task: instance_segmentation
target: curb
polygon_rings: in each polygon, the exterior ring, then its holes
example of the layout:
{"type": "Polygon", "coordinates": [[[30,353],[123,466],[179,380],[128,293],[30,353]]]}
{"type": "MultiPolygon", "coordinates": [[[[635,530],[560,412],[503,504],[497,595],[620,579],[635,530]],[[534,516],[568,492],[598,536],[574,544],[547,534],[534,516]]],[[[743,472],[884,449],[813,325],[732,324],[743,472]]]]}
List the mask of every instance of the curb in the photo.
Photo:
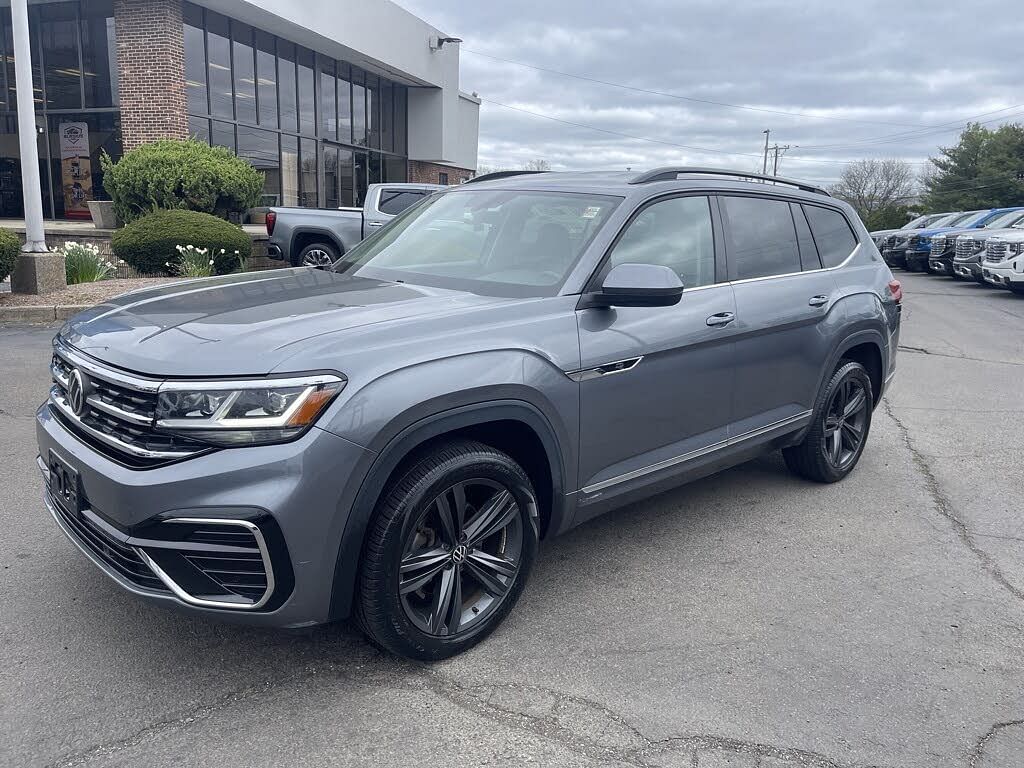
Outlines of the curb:
{"type": "Polygon", "coordinates": [[[91,305],[53,305],[47,306],[25,305],[23,306],[0,307],[0,323],[49,323],[66,319],[90,307],[91,305]]]}

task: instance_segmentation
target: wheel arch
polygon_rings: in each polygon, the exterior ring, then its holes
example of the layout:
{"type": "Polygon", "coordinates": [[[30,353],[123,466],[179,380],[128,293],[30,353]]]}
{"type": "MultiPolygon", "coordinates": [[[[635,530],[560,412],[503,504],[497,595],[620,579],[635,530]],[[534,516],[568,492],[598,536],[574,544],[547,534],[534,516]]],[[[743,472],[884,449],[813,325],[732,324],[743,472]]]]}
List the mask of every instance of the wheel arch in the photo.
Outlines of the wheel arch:
{"type": "Polygon", "coordinates": [[[874,405],[879,403],[883,392],[887,343],[884,335],[877,328],[865,328],[847,334],[833,351],[825,368],[821,374],[818,391],[823,387],[844,357],[858,362],[867,370],[872,385],[874,405]]]}
{"type": "Polygon", "coordinates": [[[419,419],[397,432],[377,454],[356,491],[337,549],[331,594],[330,617],[335,620],[348,616],[351,611],[365,536],[378,499],[390,481],[409,459],[432,442],[461,437],[478,440],[509,454],[521,464],[535,486],[541,511],[541,535],[559,532],[567,526],[571,511],[566,504],[563,453],[555,430],[545,415],[531,403],[519,400],[497,400],[460,406],[419,419]]]}
{"type": "Polygon", "coordinates": [[[337,235],[328,228],[316,227],[303,227],[292,232],[289,249],[289,260],[293,266],[298,266],[298,260],[302,250],[309,245],[318,242],[330,242],[337,250],[339,257],[347,251],[337,235]]]}

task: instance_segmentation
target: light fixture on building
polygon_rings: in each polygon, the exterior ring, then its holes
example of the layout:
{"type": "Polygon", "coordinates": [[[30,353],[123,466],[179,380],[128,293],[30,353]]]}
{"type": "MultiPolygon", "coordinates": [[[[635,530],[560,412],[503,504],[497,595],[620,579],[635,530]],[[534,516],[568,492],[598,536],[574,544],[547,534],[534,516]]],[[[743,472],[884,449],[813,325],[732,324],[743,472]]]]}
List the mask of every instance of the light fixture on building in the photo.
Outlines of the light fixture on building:
{"type": "Polygon", "coordinates": [[[429,39],[429,46],[432,51],[436,51],[441,50],[446,43],[459,43],[463,42],[460,38],[452,37],[447,37],[431,36],[429,39]]]}

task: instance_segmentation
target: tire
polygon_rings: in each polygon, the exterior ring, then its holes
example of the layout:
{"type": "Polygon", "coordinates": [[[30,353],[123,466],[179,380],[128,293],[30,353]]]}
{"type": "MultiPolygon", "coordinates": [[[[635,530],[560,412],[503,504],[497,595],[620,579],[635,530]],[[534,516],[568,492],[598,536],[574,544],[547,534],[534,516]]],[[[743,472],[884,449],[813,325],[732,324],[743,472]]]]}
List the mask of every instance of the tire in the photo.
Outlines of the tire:
{"type": "Polygon", "coordinates": [[[487,445],[466,440],[438,444],[412,460],[404,472],[384,490],[370,523],[362,554],[356,596],[356,619],[365,633],[378,646],[397,655],[423,661],[439,660],[464,652],[491,633],[515,605],[525,585],[536,556],[539,536],[539,513],[535,494],[527,474],[511,457],[487,445]]]}
{"type": "Polygon", "coordinates": [[[317,268],[327,268],[341,257],[337,248],[333,243],[325,242],[315,242],[304,247],[297,256],[293,257],[293,267],[306,266],[317,268]]]}
{"type": "Polygon", "coordinates": [[[782,450],[788,468],[799,476],[816,482],[833,483],[845,478],[856,466],[865,447],[870,429],[873,406],[873,392],[869,374],[859,362],[843,359],[818,397],[809,430],[800,444],[782,450]],[[863,402],[855,409],[847,408],[847,416],[838,418],[843,405],[849,406],[858,391],[863,397],[863,402]],[[860,437],[853,446],[858,429],[860,437]],[[835,446],[838,433],[838,452],[835,446]]]}

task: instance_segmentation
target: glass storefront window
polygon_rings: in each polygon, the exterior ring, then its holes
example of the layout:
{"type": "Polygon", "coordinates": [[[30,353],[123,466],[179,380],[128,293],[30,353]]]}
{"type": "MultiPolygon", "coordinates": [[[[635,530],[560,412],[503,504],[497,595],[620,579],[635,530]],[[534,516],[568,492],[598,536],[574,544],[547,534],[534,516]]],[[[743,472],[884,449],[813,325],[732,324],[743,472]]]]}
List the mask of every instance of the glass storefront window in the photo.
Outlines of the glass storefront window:
{"type": "Polygon", "coordinates": [[[394,90],[394,153],[401,155],[407,155],[407,97],[408,91],[406,87],[396,87],[394,90]]]}
{"type": "Polygon", "coordinates": [[[189,136],[197,140],[208,143],[210,142],[210,121],[205,118],[201,118],[193,116],[189,116],[189,136]]]}
{"type": "Polygon", "coordinates": [[[186,5],[183,10],[184,26],[184,54],[186,89],[189,113],[207,114],[209,110],[207,98],[207,72],[202,10],[196,6],[186,5]]]}
{"type": "Polygon", "coordinates": [[[321,112],[320,129],[320,134],[322,138],[334,140],[338,139],[337,101],[336,97],[337,91],[337,82],[333,60],[321,59],[320,64],[321,73],[320,78],[320,108],[321,112]]]}
{"type": "Polygon", "coordinates": [[[81,29],[81,51],[85,102],[84,107],[109,107],[118,105],[118,77],[115,26],[112,0],[104,1],[82,4],[80,25],[81,29]]]}
{"type": "Polygon", "coordinates": [[[282,206],[299,206],[299,167],[298,138],[291,135],[281,134],[281,167],[282,189],[282,206]]]}
{"type": "Polygon", "coordinates": [[[394,108],[393,89],[390,83],[382,81],[380,89],[381,116],[380,123],[380,148],[385,151],[390,152],[394,152],[393,106],[394,108]]]}
{"type": "Polygon", "coordinates": [[[232,44],[232,62],[234,81],[235,109],[235,120],[252,123],[256,123],[256,100],[255,55],[253,44],[253,32],[250,26],[231,21],[232,44]]]}
{"type": "Polygon", "coordinates": [[[352,68],[352,110],[353,144],[360,146],[366,146],[366,133],[367,129],[365,99],[364,74],[359,70],[352,68]]]}
{"type": "Polygon", "coordinates": [[[259,125],[276,129],[278,125],[277,74],[274,36],[267,33],[257,30],[256,34],[259,125]]]}
{"type": "Polygon", "coordinates": [[[233,118],[231,63],[231,56],[229,34],[229,23],[227,18],[211,12],[206,13],[208,82],[211,112],[213,116],[233,118]]]}
{"type": "Polygon", "coordinates": [[[339,207],[353,206],[354,188],[353,161],[353,152],[349,149],[339,149],[338,170],[340,191],[339,196],[339,207]]]}
{"type": "Polygon", "coordinates": [[[234,152],[236,151],[234,126],[233,124],[214,120],[211,123],[211,127],[210,141],[211,145],[224,147],[234,152]]]}
{"type": "Polygon", "coordinates": [[[304,134],[315,135],[316,131],[316,119],[314,67],[314,56],[312,52],[303,48],[298,48],[297,67],[299,103],[299,132],[304,134]]]}
{"type": "Polygon", "coordinates": [[[281,177],[280,154],[278,144],[278,133],[239,125],[237,129],[238,144],[237,149],[238,156],[247,160],[264,176],[263,192],[259,205],[264,206],[276,206],[281,204],[281,177]]]}
{"type": "Polygon", "coordinates": [[[368,146],[374,149],[381,149],[379,80],[375,75],[367,74],[366,86],[367,100],[367,129],[369,142],[368,146]]]}
{"type": "Polygon", "coordinates": [[[341,142],[350,144],[352,140],[351,98],[350,69],[348,65],[341,63],[338,67],[337,111],[338,115],[338,138],[341,142]]]}
{"type": "Polygon", "coordinates": [[[297,107],[295,49],[294,44],[278,40],[278,80],[280,111],[280,125],[283,130],[295,132],[298,126],[297,122],[298,114],[297,107]]]}
{"type": "Polygon", "coordinates": [[[81,71],[79,65],[77,3],[60,3],[47,7],[38,24],[38,31],[45,68],[45,109],[82,109],[81,71]]]}
{"type": "Polygon", "coordinates": [[[300,206],[305,207],[318,207],[317,168],[317,141],[312,139],[300,139],[300,206]]]}
{"type": "Polygon", "coordinates": [[[16,107],[13,58],[13,47],[10,8],[0,8],[0,63],[2,67],[0,71],[0,97],[0,112],[9,109],[14,111],[16,107]],[[6,88],[3,82],[7,83],[6,88]]]}

